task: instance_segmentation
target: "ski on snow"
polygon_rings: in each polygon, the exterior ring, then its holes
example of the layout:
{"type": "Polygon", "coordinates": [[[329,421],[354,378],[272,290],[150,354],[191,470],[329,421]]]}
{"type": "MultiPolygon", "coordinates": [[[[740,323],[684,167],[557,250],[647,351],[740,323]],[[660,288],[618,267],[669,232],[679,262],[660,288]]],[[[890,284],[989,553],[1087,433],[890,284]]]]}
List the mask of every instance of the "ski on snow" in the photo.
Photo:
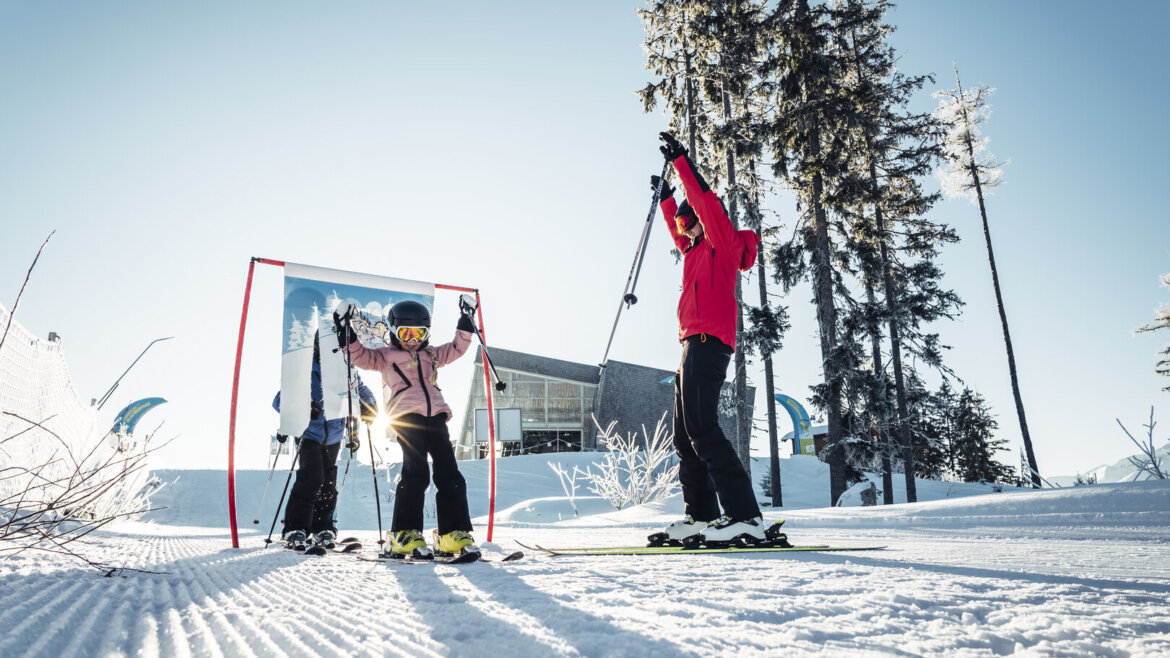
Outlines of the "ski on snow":
{"type": "MultiPolygon", "coordinates": [[[[403,564],[466,564],[476,562],[493,562],[493,559],[484,557],[478,552],[468,552],[457,555],[449,556],[439,556],[429,559],[410,557],[393,557],[383,554],[372,554],[358,553],[357,557],[363,561],[396,563],[403,564]]],[[[512,562],[524,558],[524,552],[516,551],[503,557],[498,561],[505,562],[512,562]]]]}
{"type": "Polygon", "coordinates": [[[878,550],[886,548],[885,546],[830,546],[826,545],[753,547],[685,548],[681,546],[648,546],[547,548],[534,544],[530,546],[519,542],[515,542],[521,546],[530,550],[540,551],[548,555],[559,556],[630,555],[718,554],[778,552],[825,552],[878,550]]]}

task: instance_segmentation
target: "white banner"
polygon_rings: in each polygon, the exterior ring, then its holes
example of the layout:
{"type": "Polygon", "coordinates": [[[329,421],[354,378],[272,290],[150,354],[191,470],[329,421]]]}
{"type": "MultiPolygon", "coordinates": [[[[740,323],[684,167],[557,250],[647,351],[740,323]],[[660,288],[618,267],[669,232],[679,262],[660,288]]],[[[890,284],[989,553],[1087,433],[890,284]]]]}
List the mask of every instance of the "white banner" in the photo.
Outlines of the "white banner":
{"type": "MultiPolygon", "coordinates": [[[[338,346],[332,314],[342,302],[348,302],[356,308],[352,323],[365,347],[377,347],[389,344],[389,330],[385,315],[393,304],[406,300],[420,301],[429,309],[433,308],[435,284],[290,263],[284,266],[285,296],[283,323],[280,433],[295,437],[303,434],[310,420],[311,382],[314,340],[319,341],[325,419],[341,418],[348,415],[349,397],[346,392],[346,365],[344,355],[338,346]]],[[[353,388],[354,414],[358,413],[356,388],[353,388]]]]}

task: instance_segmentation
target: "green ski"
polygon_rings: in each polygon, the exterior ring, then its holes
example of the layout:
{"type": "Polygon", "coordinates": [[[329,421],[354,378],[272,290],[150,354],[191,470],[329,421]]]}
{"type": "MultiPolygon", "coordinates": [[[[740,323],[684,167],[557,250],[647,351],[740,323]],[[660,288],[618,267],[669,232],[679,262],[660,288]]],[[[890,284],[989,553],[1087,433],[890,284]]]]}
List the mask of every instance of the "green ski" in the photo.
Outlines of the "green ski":
{"type": "Polygon", "coordinates": [[[538,550],[550,555],[560,556],[573,555],[579,556],[600,555],[657,555],[680,554],[719,554],[775,552],[829,552],[878,550],[886,548],[885,546],[856,546],[842,547],[823,545],[795,546],[791,547],[754,547],[742,548],[736,547],[687,549],[676,546],[666,546],[648,547],[644,546],[610,547],[546,548],[539,545],[530,546],[517,542],[520,545],[531,550],[538,550]]]}

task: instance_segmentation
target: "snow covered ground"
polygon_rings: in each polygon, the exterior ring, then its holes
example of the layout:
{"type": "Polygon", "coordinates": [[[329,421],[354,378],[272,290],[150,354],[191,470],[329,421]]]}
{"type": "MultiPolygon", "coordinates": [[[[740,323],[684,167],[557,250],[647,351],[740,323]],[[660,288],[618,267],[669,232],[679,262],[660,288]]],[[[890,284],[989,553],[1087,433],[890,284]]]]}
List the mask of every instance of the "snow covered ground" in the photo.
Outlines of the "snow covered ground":
{"type": "MultiPolygon", "coordinates": [[[[786,518],[788,535],[797,543],[886,544],[886,550],[861,553],[559,557],[529,554],[520,562],[454,566],[371,563],[340,554],[311,559],[262,545],[284,474],[274,484],[259,525],[252,523],[267,472],[243,472],[238,481],[242,549],[230,549],[225,499],[226,475],[215,471],[163,472],[164,479],[178,480],[157,494],[154,502],[169,508],[100,536],[85,551],[92,558],[151,572],[125,571],[106,578],[70,559],[27,553],[0,563],[0,656],[122,655],[213,656],[327,655],[493,656],[862,655],[1170,655],[1170,482],[1125,483],[1053,490],[993,493],[985,486],[919,482],[920,503],[866,508],[825,508],[826,485],[815,459],[785,462],[785,510],[766,510],[768,518],[786,518]]],[[[543,456],[501,460],[500,501],[492,542],[486,542],[484,518],[477,519],[477,539],[490,557],[515,550],[514,540],[557,546],[637,543],[682,511],[678,496],[619,512],[579,491],[577,519],[543,456]]],[[[349,480],[338,517],[344,533],[364,537],[368,549],[377,532],[368,464],[349,480]]],[[[482,464],[465,464],[475,514],[485,513],[482,464]]],[[[566,466],[587,456],[561,455],[566,466]]]]}

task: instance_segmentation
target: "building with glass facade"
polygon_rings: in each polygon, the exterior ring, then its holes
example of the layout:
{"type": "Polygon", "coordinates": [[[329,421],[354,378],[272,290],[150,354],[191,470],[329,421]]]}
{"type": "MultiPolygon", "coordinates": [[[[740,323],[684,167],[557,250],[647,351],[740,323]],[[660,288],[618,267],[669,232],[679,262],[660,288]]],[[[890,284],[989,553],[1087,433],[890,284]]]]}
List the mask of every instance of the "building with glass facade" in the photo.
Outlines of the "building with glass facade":
{"type": "MultiPolygon", "coordinates": [[[[497,409],[520,409],[520,441],[503,443],[503,455],[602,449],[593,416],[603,427],[616,420],[615,430],[623,434],[634,433],[644,438],[643,428],[651,434],[663,413],[669,430],[672,418],[674,372],[610,360],[603,375],[598,366],[560,360],[492,347],[491,354],[496,370],[507,386],[504,392],[494,391],[493,406],[497,409]]],[[[482,352],[476,349],[476,362],[466,410],[456,441],[457,459],[474,459],[486,456],[486,443],[476,441],[476,410],[486,410],[482,352]]],[[[721,417],[720,424],[729,436],[734,436],[734,417],[721,417]]],[[[754,399],[755,389],[749,386],[749,400],[754,399]]],[[[729,382],[724,388],[725,396],[731,387],[729,382]]],[[[481,420],[487,416],[481,411],[481,420]]],[[[481,438],[487,433],[481,429],[481,438]]]]}

